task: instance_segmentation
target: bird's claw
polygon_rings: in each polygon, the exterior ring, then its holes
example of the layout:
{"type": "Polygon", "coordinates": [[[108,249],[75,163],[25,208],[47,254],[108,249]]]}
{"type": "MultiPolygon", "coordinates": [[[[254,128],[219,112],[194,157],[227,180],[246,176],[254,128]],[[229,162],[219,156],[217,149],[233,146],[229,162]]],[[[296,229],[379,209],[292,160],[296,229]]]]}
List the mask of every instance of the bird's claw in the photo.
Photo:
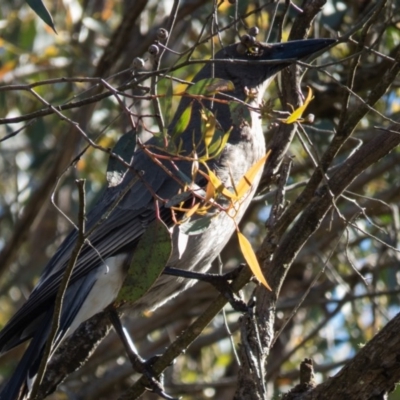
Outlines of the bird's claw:
{"type": "Polygon", "coordinates": [[[145,386],[147,390],[152,392],[156,394],[162,398],[169,400],[179,400],[171,396],[166,393],[164,389],[162,375],[161,373],[160,377],[156,377],[156,373],[154,371],[152,367],[157,360],[159,359],[160,355],[155,355],[147,360],[137,357],[135,361],[132,365],[135,371],[141,374],[146,378],[147,382],[145,386]]]}
{"type": "Polygon", "coordinates": [[[145,388],[154,393],[167,400],[179,400],[168,395],[164,390],[162,382],[158,378],[153,370],[153,366],[160,356],[156,355],[145,361],[137,352],[129,336],[128,331],[124,329],[117,311],[113,308],[109,308],[109,314],[110,320],[112,323],[123,344],[128,357],[131,363],[133,370],[145,377],[147,381],[145,388]]]}
{"type": "MultiPolygon", "coordinates": [[[[140,370],[139,372],[147,378],[149,385],[145,387],[147,390],[152,392],[156,394],[162,398],[169,400],[179,400],[179,399],[171,396],[166,393],[163,386],[162,379],[157,379],[152,367],[156,361],[160,358],[160,355],[155,355],[150,358],[141,362],[140,370]]],[[[160,376],[162,377],[162,373],[160,376]]]]}

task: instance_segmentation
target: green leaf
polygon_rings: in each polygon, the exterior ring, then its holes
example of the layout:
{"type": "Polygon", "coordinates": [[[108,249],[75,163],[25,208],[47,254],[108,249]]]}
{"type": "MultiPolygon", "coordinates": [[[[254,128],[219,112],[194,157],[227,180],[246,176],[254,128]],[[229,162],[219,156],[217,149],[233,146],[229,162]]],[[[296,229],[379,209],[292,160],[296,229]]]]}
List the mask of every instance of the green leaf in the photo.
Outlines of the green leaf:
{"type": "MultiPolygon", "coordinates": [[[[132,130],[128,132],[121,136],[112,150],[112,152],[119,156],[126,162],[130,164],[132,160],[134,151],[136,144],[136,132],[132,130]]],[[[111,156],[108,163],[106,176],[110,187],[117,186],[123,179],[128,170],[128,168],[124,165],[117,159],[111,156]]]]}
{"type": "Polygon", "coordinates": [[[36,14],[49,26],[53,29],[55,33],[57,33],[53,20],[52,16],[51,15],[42,1],[43,0],[26,0],[27,3],[36,14]]]}
{"type": "Polygon", "coordinates": [[[189,177],[183,172],[179,169],[176,169],[175,172],[178,176],[183,182],[184,183],[190,185],[193,183],[193,179],[189,177]]]}
{"type": "Polygon", "coordinates": [[[163,108],[164,112],[163,113],[165,116],[165,126],[169,126],[171,124],[174,115],[172,106],[173,94],[173,88],[172,79],[168,79],[165,83],[166,87],[165,95],[163,99],[163,108]]]}
{"type": "Polygon", "coordinates": [[[133,303],[147,293],[157,279],[162,273],[167,263],[171,253],[172,248],[171,235],[168,229],[161,220],[155,219],[147,228],[145,232],[142,236],[135,250],[133,258],[129,268],[127,276],[120,291],[115,303],[124,302],[133,303]]]}
{"type": "Polygon", "coordinates": [[[171,132],[172,139],[174,140],[176,139],[186,130],[191,118],[192,108],[192,103],[189,104],[189,105],[183,112],[174,126],[171,132]]]}
{"type": "Polygon", "coordinates": [[[193,193],[189,191],[185,191],[181,193],[179,193],[177,194],[172,197],[165,203],[165,207],[168,208],[175,206],[183,202],[184,202],[193,196],[193,193]]]}
{"type": "Polygon", "coordinates": [[[201,80],[197,82],[186,90],[186,93],[194,95],[198,95],[211,96],[219,92],[230,91],[234,90],[234,86],[231,81],[218,78],[207,78],[201,80]]]}
{"type": "Polygon", "coordinates": [[[247,106],[241,103],[235,102],[230,102],[229,106],[231,115],[231,118],[234,126],[241,127],[245,126],[246,125],[250,127],[252,126],[251,114],[247,106]]]}
{"type": "Polygon", "coordinates": [[[215,158],[219,156],[228,141],[232,128],[231,128],[226,132],[222,132],[222,131],[217,129],[214,135],[213,141],[212,142],[208,148],[209,158],[215,158]]]}
{"type": "Polygon", "coordinates": [[[184,234],[189,236],[196,235],[200,234],[204,232],[210,227],[212,218],[216,215],[214,214],[212,215],[202,216],[202,217],[195,219],[194,220],[190,219],[179,226],[180,231],[184,234]]]}

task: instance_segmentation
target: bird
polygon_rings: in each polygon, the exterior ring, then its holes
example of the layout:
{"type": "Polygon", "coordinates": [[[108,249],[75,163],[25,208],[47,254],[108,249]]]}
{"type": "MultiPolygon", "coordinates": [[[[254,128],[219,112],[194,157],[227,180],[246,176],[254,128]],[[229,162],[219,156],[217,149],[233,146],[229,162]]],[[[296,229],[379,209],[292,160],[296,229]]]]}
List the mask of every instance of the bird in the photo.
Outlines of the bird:
{"type": "MultiPolygon", "coordinates": [[[[182,179],[193,178],[194,188],[205,190],[208,182],[207,176],[212,172],[226,188],[234,187],[252,166],[266,155],[266,146],[260,116],[255,110],[261,104],[265,91],[277,73],[295,61],[327,48],[334,43],[334,39],[310,39],[271,44],[257,41],[253,36],[248,35],[238,43],[226,46],[217,52],[212,61],[208,62],[193,79],[193,84],[212,77],[226,83],[231,91],[214,93],[214,97],[207,99],[183,95],[167,132],[172,137],[186,110],[190,107],[190,119],[176,138],[180,156],[175,158],[161,157],[157,164],[146,149],[155,149],[156,155],[170,154],[165,150],[159,149],[159,138],[152,138],[143,145],[132,149],[131,167],[120,182],[109,186],[86,217],[86,231],[93,230],[78,257],[65,293],[63,306],[51,353],[85,321],[108,307],[117,297],[129,268],[136,268],[131,262],[141,237],[156,218],[161,218],[168,227],[172,238],[172,252],[165,267],[205,273],[229,240],[254,195],[261,176],[261,171],[257,172],[249,190],[233,217],[226,212],[215,211],[206,232],[187,236],[173,218],[171,208],[167,203],[182,194],[182,179]],[[192,155],[206,151],[203,125],[207,118],[216,125],[221,132],[229,134],[226,142],[216,157],[211,157],[198,167],[192,155]],[[247,117],[239,118],[232,116],[232,103],[244,104],[247,117]],[[192,172],[195,167],[203,173],[192,172]]],[[[34,382],[50,331],[56,295],[78,237],[77,229],[73,229],[50,259],[34,289],[26,301],[0,332],[0,355],[26,341],[31,340],[14,372],[0,393],[0,400],[21,400],[27,398],[34,382]]],[[[134,312],[156,309],[195,283],[192,279],[162,274],[145,294],[130,306],[134,312]]],[[[186,203],[194,200],[189,198],[186,203]]]]}

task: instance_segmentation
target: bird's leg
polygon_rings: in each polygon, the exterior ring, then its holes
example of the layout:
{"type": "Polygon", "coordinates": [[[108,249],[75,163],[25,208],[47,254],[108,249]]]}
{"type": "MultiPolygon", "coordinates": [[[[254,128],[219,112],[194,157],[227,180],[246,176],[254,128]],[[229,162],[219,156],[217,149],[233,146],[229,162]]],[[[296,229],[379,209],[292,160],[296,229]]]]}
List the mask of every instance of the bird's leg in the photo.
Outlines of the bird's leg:
{"type": "Polygon", "coordinates": [[[230,281],[236,278],[242,269],[244,265],[240,265],[239,267],[234,270],[222,275],[209,273],[202,273],[191,271],[184,270],[171,267],[165,267],[163,274],[197,280],[207,282],[214,286],[229,302],[234,309],[235,310],[241,312],[249,312],[249,306],[234,293],[231,286],[230,281]]]}
{"type": "Polygon", "coordinates": [[[149,390],[157,394],[161,397],[168,400],[177,400],[176,398],[172,397],[165,393],[162,383],[156,378],[151,366],[154,362],[154,358],[149,360],[145,360],[138,354],[131,338],[127,330],[123,326],[117,311],[113,308],[110,308],[109,313],[109,318],[116,332],[120,338],[134,370],[146,377],[149,383],[149,390]]]}

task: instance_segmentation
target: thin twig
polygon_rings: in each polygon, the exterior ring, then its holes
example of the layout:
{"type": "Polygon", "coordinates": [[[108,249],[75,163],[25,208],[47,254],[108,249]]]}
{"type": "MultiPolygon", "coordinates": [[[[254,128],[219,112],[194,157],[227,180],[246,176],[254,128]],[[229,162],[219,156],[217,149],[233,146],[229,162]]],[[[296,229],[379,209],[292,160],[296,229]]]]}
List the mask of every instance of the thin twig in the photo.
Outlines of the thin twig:
{"type": "Polygon", "coordinates": [[[46,370],[47,363],[53,351],[53,346],[55,343],[61,320],[64,297],[68,287],[72,273],[85,242],[85,218],[86,201],[84,185],[85,185],[85,180],[77,180],[76,183],[78,188],[79,196],[78,232],[76,243],[64,273],[55,299],[54,312],[51,326],[51,330],[47,339],[46,344],[39,367],[37,376],[30,394],[30,399],[35,399],[46,370]]]}

